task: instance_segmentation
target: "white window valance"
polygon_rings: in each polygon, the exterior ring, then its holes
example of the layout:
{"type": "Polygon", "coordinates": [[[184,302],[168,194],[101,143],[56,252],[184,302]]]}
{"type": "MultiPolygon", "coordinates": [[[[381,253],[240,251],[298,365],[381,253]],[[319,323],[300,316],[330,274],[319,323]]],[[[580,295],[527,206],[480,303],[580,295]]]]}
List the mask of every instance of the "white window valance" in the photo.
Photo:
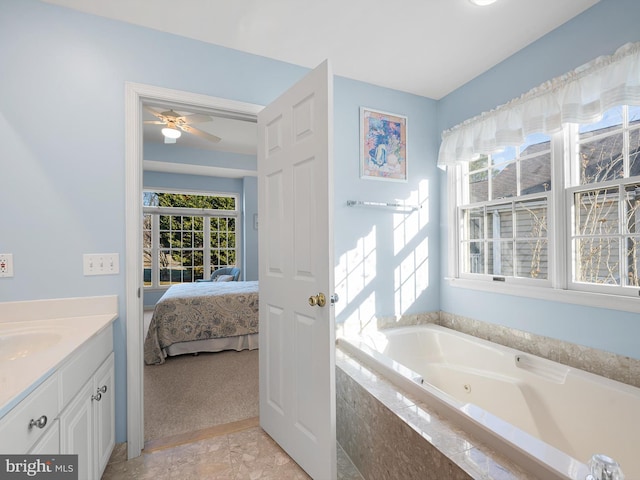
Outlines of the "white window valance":
{"type": "Polygon", "coordinates": [[[491,154],[506,146],[517,146],[523,144],[527,136],[534,133],[552,134],[561,130],[564,123],[591,123],[599,120],[605,111],[617,105],[640,105],[640,42],[626,44],[609,56],[602,56],[566,74],[546,82],[515,99],[488,112],[483,113],[443,132],[438,161],[438,166],[443,168],[461,162],[470,161],[479,154],[491,154]]]}

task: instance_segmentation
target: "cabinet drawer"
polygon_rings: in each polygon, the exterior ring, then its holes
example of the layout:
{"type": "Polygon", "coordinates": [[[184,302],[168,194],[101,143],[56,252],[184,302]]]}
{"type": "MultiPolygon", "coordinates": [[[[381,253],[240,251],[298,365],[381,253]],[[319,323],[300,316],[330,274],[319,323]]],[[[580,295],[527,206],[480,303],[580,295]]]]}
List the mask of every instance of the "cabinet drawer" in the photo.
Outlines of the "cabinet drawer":
{"type": "Polygon", "coordinates": [[[67,405],[74,397],[108,356],[113,348],[113,340],[112,325],[101,332],[95,337],[84,344],[82,348],[75,354],[70,362],[63,366],[59,372],[60,380],[60,397],[61,405],[67,405]]]}
{"type": "Polygon", "coordinates": [[[35,443],[40,438],[47,432],[57,417],[59,412],[58,378],[55,373],[31,393],[0,421],[0,451],[4,454],[20,454],[28,451],[35,443]],[[30,422],[38,420],[46,416],[46,424],[41,428],[35,425],[30,427],[30,422]]]}
{"type": "Polygon", "coordinates": [[[48,430],[31,449],[28,454],[49,455],[60,454],[60,434],[59,421],[57,418],[48,430]]]}

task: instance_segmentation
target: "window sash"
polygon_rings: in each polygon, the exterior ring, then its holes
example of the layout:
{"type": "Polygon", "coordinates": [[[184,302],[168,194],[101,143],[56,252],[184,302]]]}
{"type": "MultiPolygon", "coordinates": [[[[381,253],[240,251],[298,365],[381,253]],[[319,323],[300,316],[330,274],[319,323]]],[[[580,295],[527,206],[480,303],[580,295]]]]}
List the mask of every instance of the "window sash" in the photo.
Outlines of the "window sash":
{"type": "MultiPolygon", "coordinates": [[[[637,296],[639,291],[638,270],[639,266],[637,256],[640,251],[640,233],[636,230],[640,225],[640,208],[636,205],[629,209],[629,193],[631,188],[640,190],[640,177],[627,178],[569,188],[566,191],[567,202],[572,210],[570,247],[571,251],[571,277],[569,281],[569,288],[594,292],[631,296],[637,296]],[[601,200],[610,202],[599,212],[600,218],[592,219],[593,225],[615,221],[616,225],[610,229],[603,228],[585,232],[577,229],[581,213],[580,205],[576,205],[576,200],[580,195],[595,191],[605,191],[614,196],[601,200]],[[605,264],[601,262],[608,257],[614,262],[605,264]],[[578,255],[580,251],[587,251],[583,256],[578,255]],[[615,210],[611,209],[615,204],[615,210]]],[[[596,203],[585,207],[587,209],[599,205],[596,203]]]]}
{"type": "Polygon", "coordinates": [[[458,245],[458,274],[460,278],[517,283],[549,285],[553,262],[550,252],[550,241],[548,232],[550,228],[550,192],[543,194],[535,194],[468,205],[461,205],[457,210],[460,221],[460,233],[458,245]],[[544,209],[544,219],[535,218],[535,209],[544,209]],[[475,212],[472,219],[468,212],[475,212]],[[531,248],[528,256],[527,247],[531,248]],[[528,224],[531,228],[526,230],[528,224]]]}

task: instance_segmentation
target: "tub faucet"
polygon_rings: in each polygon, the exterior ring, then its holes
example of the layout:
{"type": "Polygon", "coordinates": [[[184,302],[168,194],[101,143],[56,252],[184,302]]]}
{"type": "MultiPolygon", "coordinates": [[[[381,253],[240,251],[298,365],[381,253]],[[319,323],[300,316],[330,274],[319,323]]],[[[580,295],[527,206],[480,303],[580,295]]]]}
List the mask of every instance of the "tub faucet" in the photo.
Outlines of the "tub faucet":
{"type": "Polygon", "coordinates": [[[585,480],[624,480],[624,475],[618,463],[608,456],[601,454],[594,454],[589,461],[590,473],[585,480]]]}

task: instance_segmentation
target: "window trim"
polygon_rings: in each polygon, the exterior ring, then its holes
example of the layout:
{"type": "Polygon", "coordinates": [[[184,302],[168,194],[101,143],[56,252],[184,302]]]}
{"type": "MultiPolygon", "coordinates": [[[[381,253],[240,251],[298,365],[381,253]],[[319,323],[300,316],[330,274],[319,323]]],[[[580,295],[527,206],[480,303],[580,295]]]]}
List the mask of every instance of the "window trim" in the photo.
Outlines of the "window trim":
{"type": "Polygon", "coordinates": [[[517,285],[507,282],[488,282],[450,277],[445,277],[445,281],[452,287],[492,293],[565,303],[575,304],[577,305],[623,311],[634,313],[640,313],[640,301],[638,297],[608,294],[600,292],[592,292],[533,286],[517,285]]]}
{"type": "Polygon", "coordinates": [[[163,207],[143,206],[143,209],[158,209],[167,208],[176,209],[183,208],[183,210],[190,212],[198,212],[202,211],[209,212],[234,212],[238,215],[240,215],[239,201],[240,201],[240,194],[232,192],[212,191],[193,189],[172,188],[162,187],[161,188],[144,186],[142,189],[142,193],[151,191],[157,193],[182,194],[189,194],[207,196],[216,196],[234,198],[235,202],[235,210],[199,209],[196,208],[192,209],[184,207],[163,207]]]}

